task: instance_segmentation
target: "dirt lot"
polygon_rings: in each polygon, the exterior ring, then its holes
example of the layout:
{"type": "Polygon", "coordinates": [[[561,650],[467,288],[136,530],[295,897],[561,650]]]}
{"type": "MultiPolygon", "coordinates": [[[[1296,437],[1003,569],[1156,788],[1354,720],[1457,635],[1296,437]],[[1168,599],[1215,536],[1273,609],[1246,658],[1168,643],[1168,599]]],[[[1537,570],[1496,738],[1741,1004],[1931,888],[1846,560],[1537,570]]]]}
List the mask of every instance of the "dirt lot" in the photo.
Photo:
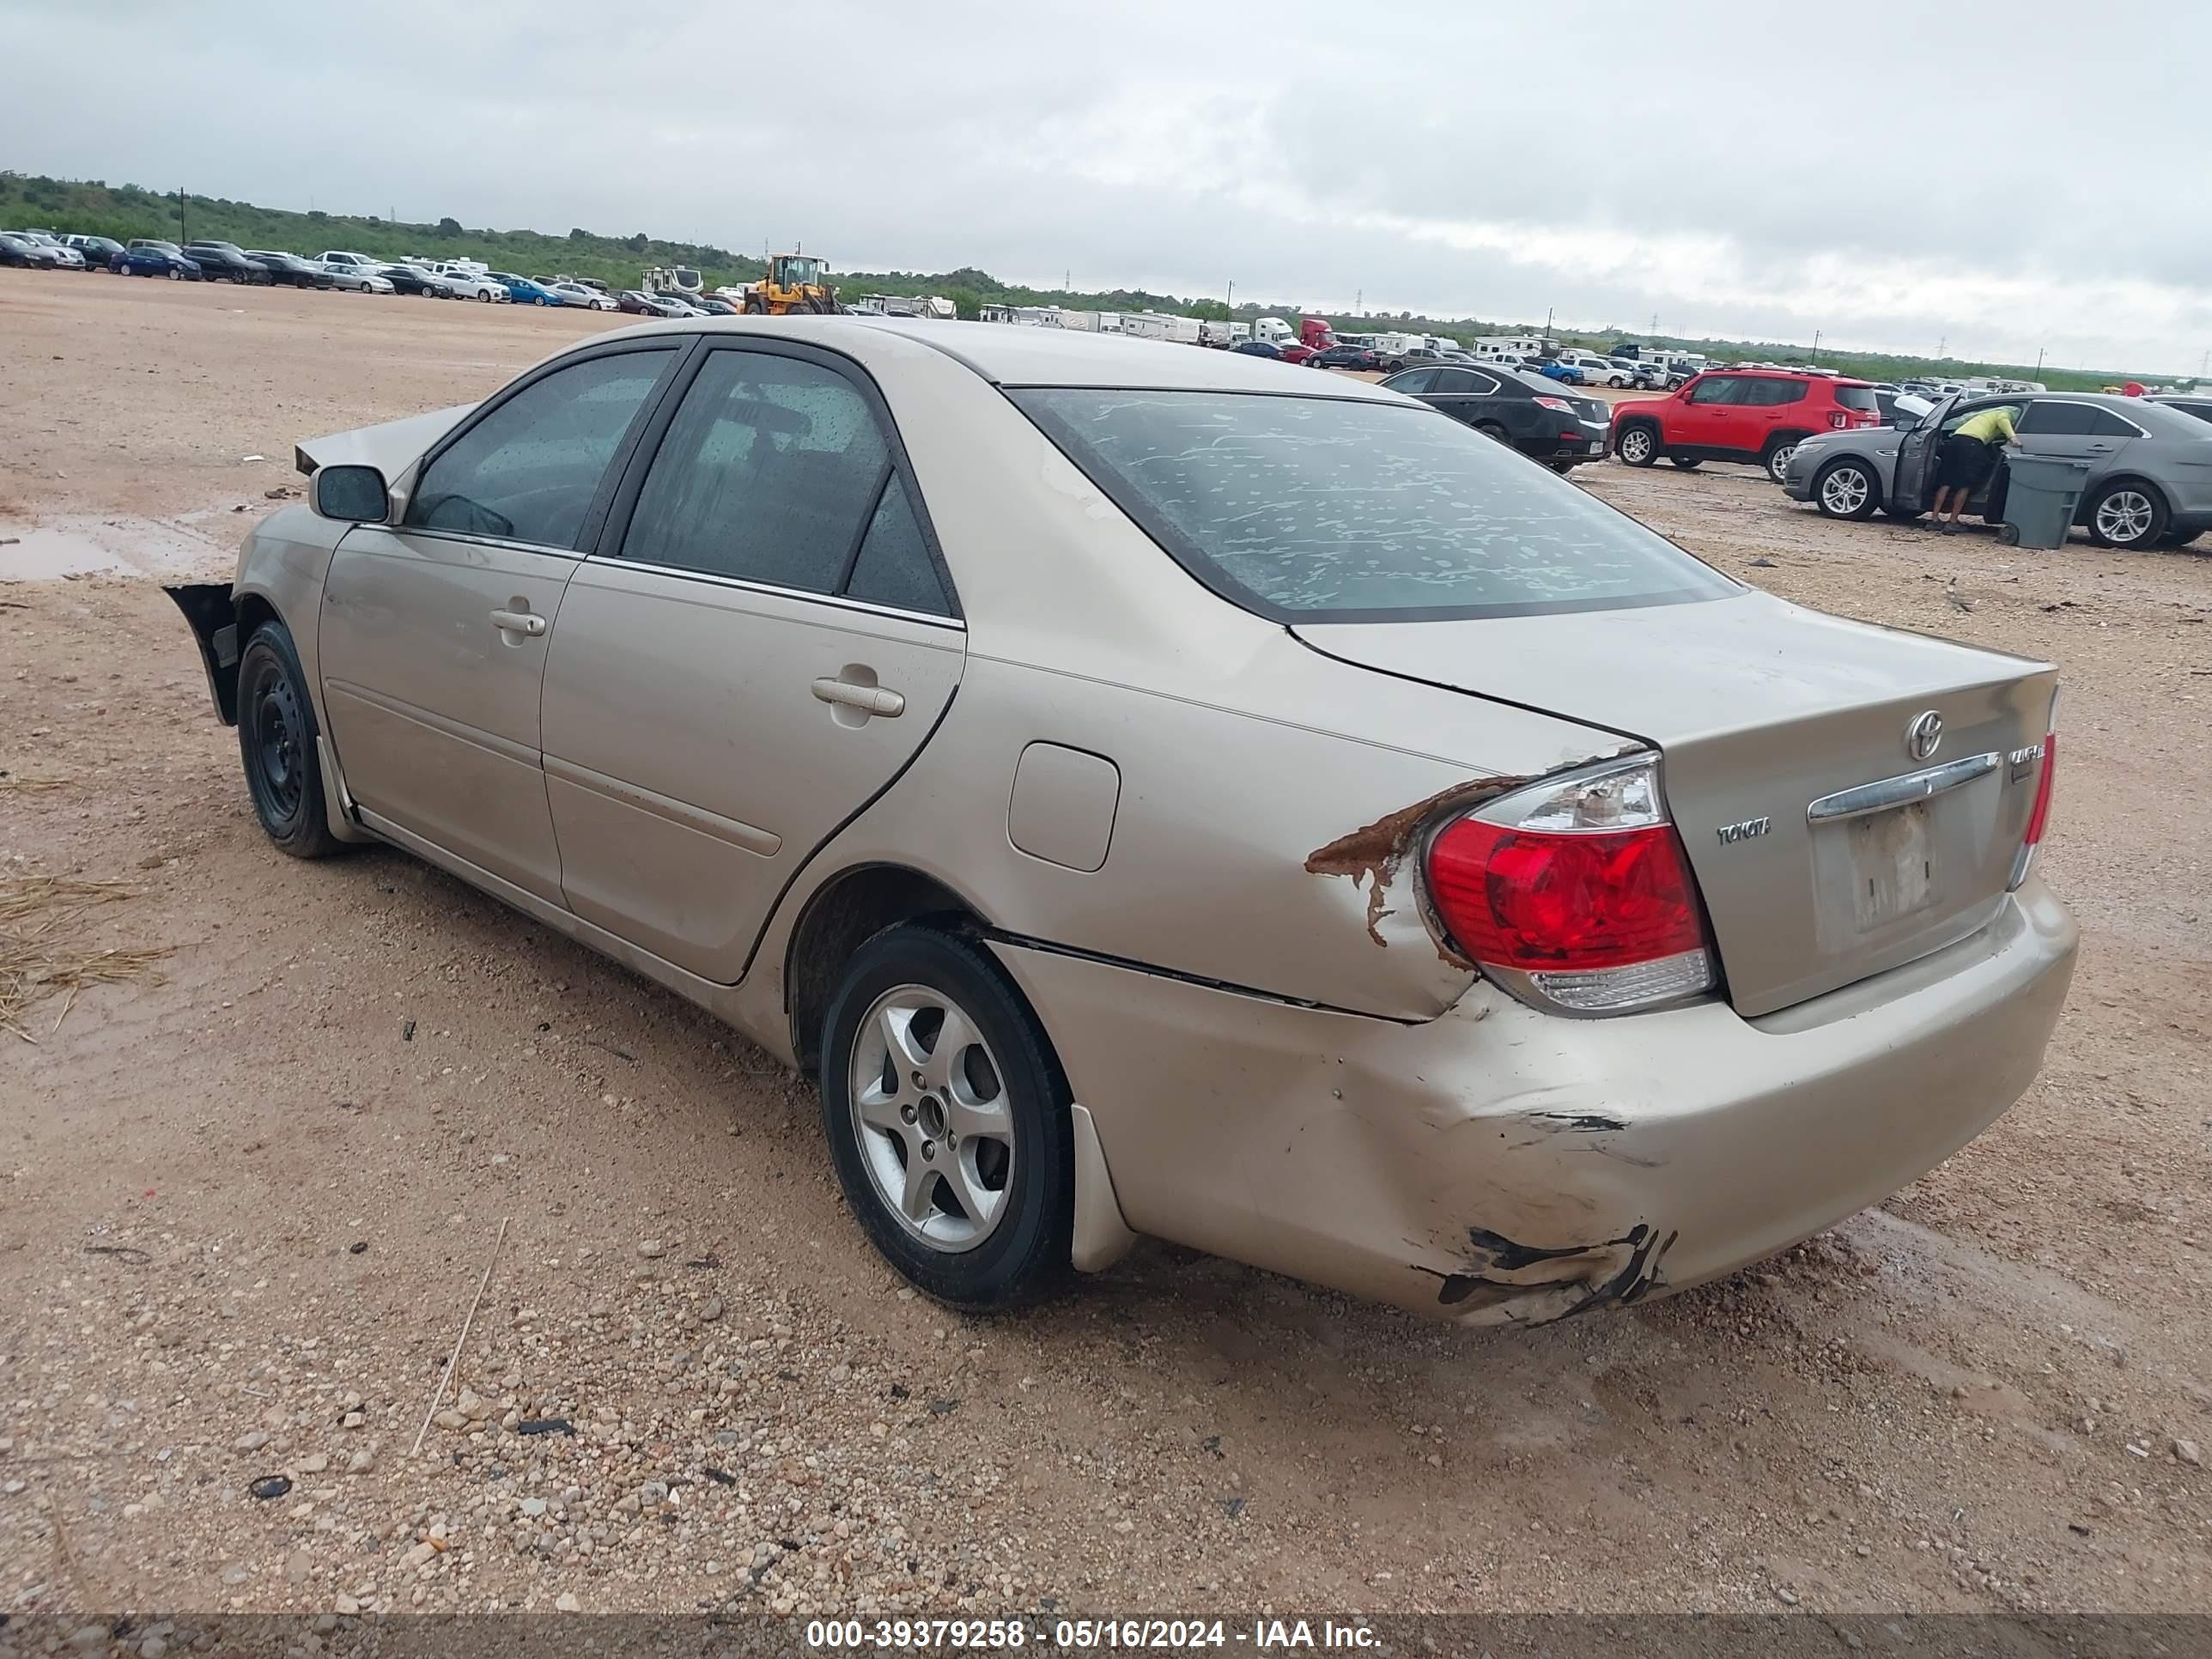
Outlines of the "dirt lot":
{"type": "Polygon", "coordinates": [[[2212,1439],[2211,799],[2203,732],[2212,701],[2212,556],[2013,552],[1989,538],[1824,522],[1747,470],[1585,469],[1581,481],[1727,569],[1809,605],[2053,659],[2065,665],[2064,761],[2046,870],[2084,925],[2081,970],[2040,1083],[1994,1130],[1908,1191],[1761,1270],[1656,1304],[1526,1334],[1462,1334],[1188,1254],[1152,1247],[1060,1306],[1000,1323],[957,1318],[899,1288],[842,1212],[806,1091],[693,1009],[392,852],[302,866],[265,847],[181,622],[144,574],[60,574],[87,547],[226,570],[237,533],[288,483],[293,440],[473,398],[604,319],[503,307],[7,272],[0,289],[0,884],[44,874],[128,884],[57,937],[167,951],[157,975],[44,998],[0,1054],[0,1611],[449,1608],[1192,1609],[2203,1609],[2212,1603],[2212,1492],[2197,1449],[2212,1439]],[[461,1403],[409,1452],[503,1221],[508,1228],[460,1365],[461,1403]]]}

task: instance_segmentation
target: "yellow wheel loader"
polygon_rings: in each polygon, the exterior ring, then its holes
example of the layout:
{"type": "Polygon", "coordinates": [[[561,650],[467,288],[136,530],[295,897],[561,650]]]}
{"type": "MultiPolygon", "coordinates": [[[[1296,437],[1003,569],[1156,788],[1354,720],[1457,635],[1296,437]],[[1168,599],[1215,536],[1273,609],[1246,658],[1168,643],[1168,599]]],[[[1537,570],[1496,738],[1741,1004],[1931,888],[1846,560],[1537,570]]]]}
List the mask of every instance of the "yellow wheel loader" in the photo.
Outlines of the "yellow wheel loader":
{"type": "Polygon", "coordinates": [[[818,258],[793,252],[773,254],[766,278],[746,287],[741,309],[748,314],[784,315],[797,313],[833,313],[838,310],[835,289],[824,284],[825,262],[818,258]]]}

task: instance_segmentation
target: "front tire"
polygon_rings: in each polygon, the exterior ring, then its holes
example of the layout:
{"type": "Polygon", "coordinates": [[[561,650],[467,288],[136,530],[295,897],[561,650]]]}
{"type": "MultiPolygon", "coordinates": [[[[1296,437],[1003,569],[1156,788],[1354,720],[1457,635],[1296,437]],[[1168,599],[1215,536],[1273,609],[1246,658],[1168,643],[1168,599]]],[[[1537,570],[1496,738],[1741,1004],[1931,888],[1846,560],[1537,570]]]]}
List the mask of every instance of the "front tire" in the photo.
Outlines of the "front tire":
{"type": "Polygon", "coordinates": [[[329,831],[314,713],[290,634],[280,622],[264,623],[252,635],[240,659],[237,710],[241,757],[256,815],[265,832],[280,850],[298,858],[319,858],[337,852],[343,845],[329,831]]]}
{"type": "Polygon", "coordinates": [[[2085,516],[2092,538],[2101,546],[2126,551],[2154,545],[2165,535],[2171,514],[2162,497],[2148,484],[2124,480],[2105,487],[2091,500],[2085,516]]]}
{"type": "Polygon", "coordinates": [[[1646,422],[1638,422],[1624,428],[1615,440],[1615,454],[1623,463],[1632,467],[1650,467],[1659,457],[1661,447],[1657,431],[1646,422]]]}
{"type": "Polygon", "coordinates": [[[1829,517],[1856,521],[1869,518],[1879,505],[1879,491],[1872,471],[1863,461],[1844,457],[1825,465],[1814,479],[1812,496],[1821,513],[1829,517]]]}
{"type": "Polygon", "coordinates": [[[1668,459],[1671,465],[1677,469],[1686,471],[1693,471],[1703,465],[1701,458],[1670,456],[1668,459]]]}
{"type": "Polygon", "coordinates": [[[996,963],[977,945],[929,927],[906,923],[875,935],[856,952],[823,1021],[821,1087],[825,1131],[842,1191],[868,1237],[901,1273],[933,1298],[978,1310],[1016,1305],[1056,1290],[1069,1274],[1073,1219],[1073,1146],[1068,1087],[1039,1023],[996,963]]]}

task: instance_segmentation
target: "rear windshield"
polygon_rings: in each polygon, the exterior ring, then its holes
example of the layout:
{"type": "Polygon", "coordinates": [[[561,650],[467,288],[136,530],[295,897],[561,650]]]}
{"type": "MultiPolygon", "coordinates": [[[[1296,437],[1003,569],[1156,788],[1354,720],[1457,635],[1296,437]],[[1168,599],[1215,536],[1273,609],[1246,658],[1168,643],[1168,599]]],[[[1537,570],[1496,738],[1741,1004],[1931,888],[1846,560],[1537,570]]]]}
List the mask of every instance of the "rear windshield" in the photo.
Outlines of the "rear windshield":
{"type": "Polygon", "coordinates": [[[1833,388],[1835,402],[1842,407],[1856,410],[1878,411],[1878,404],[1874,388],[1869,386],[1838,385],[1833,388]]]}
{"type": "Polygon", "coordinates": [[[1621,608],[1720,598],[1739,591],[1735,583],[1538,464],[1427,407],[1293,396],[1076,388],[1029,388],[1008,393],[1092,481],[1197,579],[1239,606],[1282,622],[1425,620],[1621,608]]]}

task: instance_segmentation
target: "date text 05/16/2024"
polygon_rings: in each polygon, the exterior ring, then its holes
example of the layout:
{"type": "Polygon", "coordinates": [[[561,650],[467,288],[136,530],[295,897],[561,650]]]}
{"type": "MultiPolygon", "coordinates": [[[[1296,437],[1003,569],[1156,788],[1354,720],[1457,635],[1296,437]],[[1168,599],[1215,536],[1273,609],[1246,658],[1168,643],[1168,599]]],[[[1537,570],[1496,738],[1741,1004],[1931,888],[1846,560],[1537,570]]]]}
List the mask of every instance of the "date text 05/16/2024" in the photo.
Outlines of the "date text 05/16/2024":
{"type": "Polygon", "coordinates": [[[1176,1650],[1239,1646],[1257,1653],[1314,1649],[1361,1650],[1376,1646],[1378,1634],[1366,1625],[1300,1620],[1255,1620],[1245,1629],[1222,1620],[1056,1620],[1048,1624],[1017,1618],[996,1620],[811,1620],[805,1630],[808,1647],[832,1650],[1006,1650],[1029,1647],[1065,1651],[1176,1650]]]}

